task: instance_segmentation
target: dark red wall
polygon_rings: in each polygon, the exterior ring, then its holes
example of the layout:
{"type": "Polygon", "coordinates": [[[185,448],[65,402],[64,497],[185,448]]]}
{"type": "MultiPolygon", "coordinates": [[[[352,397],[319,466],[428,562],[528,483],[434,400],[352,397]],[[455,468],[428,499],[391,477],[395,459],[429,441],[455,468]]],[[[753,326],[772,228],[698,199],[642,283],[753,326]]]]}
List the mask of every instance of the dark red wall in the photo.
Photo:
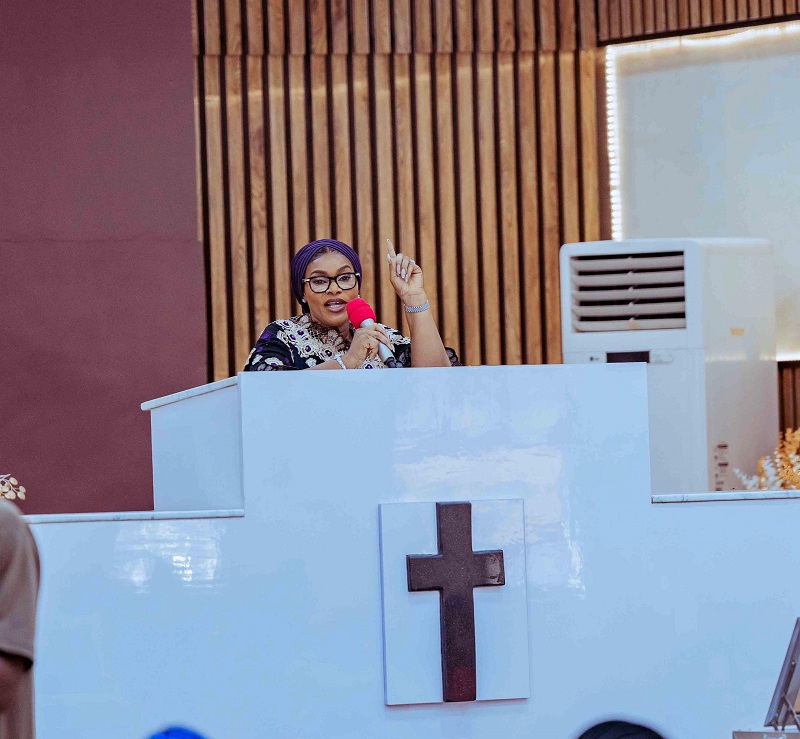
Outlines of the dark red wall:
{"type": "Polygon", "coordinates": [[[2,105],[0,115],[0,472],[13,473],[28,490],[25,512],[117,511],[153,508],[148,416],[138,409],[142,401],[207,381],[205,305],[202,249],[197,237],[190,4],[181,1],[143,0],[127,3],[116,0],[5,0],[0,4],[2,105]]]}

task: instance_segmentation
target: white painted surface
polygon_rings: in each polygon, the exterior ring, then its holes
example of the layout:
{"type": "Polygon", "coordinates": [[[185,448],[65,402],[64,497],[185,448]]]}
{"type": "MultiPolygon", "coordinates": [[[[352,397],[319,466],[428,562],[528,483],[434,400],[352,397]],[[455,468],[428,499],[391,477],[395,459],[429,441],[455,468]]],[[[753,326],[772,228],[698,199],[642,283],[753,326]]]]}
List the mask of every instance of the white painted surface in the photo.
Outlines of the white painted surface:
{"type": "Polygon", "coordinates": [[[784,35],[750,33],[742,43],[720,43],[716,40],[687,39],[659,50],[642,44],[616,49],[622,232],[624,238],[679,237],[756,237],[769,239],[775,250],[775,280],[777,295],[778,354],[787,358],[800,356],[800,251],[797,247],[796,193],[800,190],[800,139],[796,133],[800,114],[800,24],[794,23],[784,35]]]}
{"type": "MultiPolygon", "coordinates": [[[[440,626],[440,598],[438,592],[408,592],[406,554],[437,554],[436,503],[402,503],[380,505],[385,695],[387,705],[435,703],[443,701],[440,626]]],[[[520,699],[530,696],[528,648],[528,629],[523,500],[480,500],[472,503],[473,551],[503,550],[505,586],[474,588],[477,700],[520,699]]]]}
{"type": "Polygon", "coordinates": [[[214,739],[278,737],[510,737],[572,739],[588,724],[610,715],[644,719],[676,739],[706,739],[761,725],[800,605],[793,579],[800,565],[794,532],[800,523],[800,502],[794,500],[652,505],[649,497],[645,376],[642,366],[610,365],[406,370],[401,372],[257,373],[242,375],[246,516],[234,519],[100,522],[33,525],[44,562],[36,676],[38,739],[140,737],[168,723],[187,723],[214,739]],[[525,499],[531,699],[396,707],[384,706],[378,508],[379,503],[511,498],[525,499]]]}
{"type": "Polygon", "coordinates": [[[150,407],[154,493],[154,507],[156,511],[190,511],[243,508],[240,402],[238,382],[235,377],[201,388],[197,388],[142,405],[150,407]]]}

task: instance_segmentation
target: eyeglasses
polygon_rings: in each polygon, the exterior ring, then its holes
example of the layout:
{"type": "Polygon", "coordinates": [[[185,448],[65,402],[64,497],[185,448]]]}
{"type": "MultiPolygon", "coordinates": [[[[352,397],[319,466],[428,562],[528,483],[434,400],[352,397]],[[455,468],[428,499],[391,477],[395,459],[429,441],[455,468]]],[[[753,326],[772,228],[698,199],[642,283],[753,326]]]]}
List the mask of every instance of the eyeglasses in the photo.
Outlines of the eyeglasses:
{"type": "Polygon", "coordinates": [[[338,286],[341,290],[350,290],[357,286],[357,279],[361,273],[351,272],[340,274],[334,277],[322,276],[317,276],[310,278],[303,279],[301,283],[308,283],[313,293],[326,293],[330,287],[331,282],[335,281],[338,286]]]}

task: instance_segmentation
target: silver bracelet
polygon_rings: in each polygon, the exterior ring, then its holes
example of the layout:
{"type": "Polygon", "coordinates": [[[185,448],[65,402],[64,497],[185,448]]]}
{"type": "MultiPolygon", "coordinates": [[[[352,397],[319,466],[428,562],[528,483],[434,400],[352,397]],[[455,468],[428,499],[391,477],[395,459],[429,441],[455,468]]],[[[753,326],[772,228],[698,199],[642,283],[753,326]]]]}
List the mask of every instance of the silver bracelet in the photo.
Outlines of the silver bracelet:
{"type": "Polygon", "coordinates": [[[338,353],[334,355],[334,359],[337,361],[341,368],[346,370],[347,368],[340,354],[338,353]]]}
{"type": "Polygon", "coordinates": [[[430,303],[426,300],[425,304],[418,306],[404,306],[405,312],[410,313],[420,313],[425,311],[430,308],[430,303]]]}

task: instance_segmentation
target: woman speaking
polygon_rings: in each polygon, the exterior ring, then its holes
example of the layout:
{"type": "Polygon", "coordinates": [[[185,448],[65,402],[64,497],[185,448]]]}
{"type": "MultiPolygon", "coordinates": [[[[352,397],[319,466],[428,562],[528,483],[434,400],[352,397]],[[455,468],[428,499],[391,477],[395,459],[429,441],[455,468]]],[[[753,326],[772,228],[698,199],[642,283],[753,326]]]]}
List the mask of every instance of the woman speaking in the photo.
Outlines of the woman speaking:
{"type": "Polygon", "coordinates": [[[422,269],[409,257],[395,252],[390,242],[388,254],[391,284],[403,304],[410,332],[409,339],[390,327],[375,323],[354,328],[351,324],[346,304],[357,298],[362,281],[362,268],[357,253],[349,246],[337,240],[321,239],[305,245],[294,256],[291,262],[291,280],[293,293],[302,306],[302,315],[273,322],[261,334],[244,367],[245,371],[306,369],[325,370],[387,368],[379,353],[381,344],[389,349],[400,367],[460,366],[456,353],[443,345],[424,290],[422,269]]]}

